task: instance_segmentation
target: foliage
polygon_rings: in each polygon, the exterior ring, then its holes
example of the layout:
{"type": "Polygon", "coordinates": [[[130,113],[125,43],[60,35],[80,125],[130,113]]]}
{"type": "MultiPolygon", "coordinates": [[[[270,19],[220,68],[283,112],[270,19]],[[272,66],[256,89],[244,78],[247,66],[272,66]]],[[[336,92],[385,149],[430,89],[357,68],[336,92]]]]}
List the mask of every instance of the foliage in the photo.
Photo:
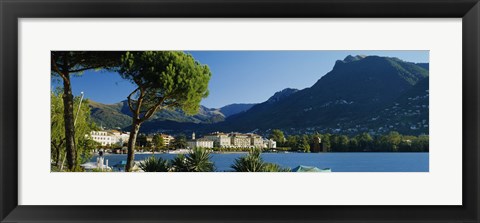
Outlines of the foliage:
{"type": "MultiPolygon", "coordinates": [[[[79,104],[80,108],[74,117],[76,119],[75,126],[75,131],[77,134],[75,135],[76,153],[75,161],[76,165],[72,170],[79,170],[79,164],[86,162],[91,158],[93,150],[100,145],[90,137],[90,132],[97,129],[96,125],[90,118],[90,109],[88,105],[88,100],[84,99],[80,105],[80,97],[75,97],[73,106],[78,110],[79,104]]],[[[59,168],[64,164],[66,157],[65,137],[63,113],[63,107],[62,98],[63,94],[61,90],[57,89],[55,92],[51,92],[51,143],[52,147],[51,152],[51,159],[53,164],[59,168]]]]}
{"type": "Polygon", "coordinates": [[[63,83],[63,95],[62,99],[64,108],[63,117],[64,121],[63,126],[64,126],[66,158],[68,167],[68,169],[72,171],[76,169],[78,165],[77,161],[78,157],[76,145],[76,136],[74,118],[74,104],[70,76],[73,75],[79,75],[84,71],[92,69],[109,68],[117,66],[120,60],[120,56],[123,52],[111,51],[105,51],[101,52],[93,51],[51,51],[51,70],[52,78],[59,77],[63,83]]]}
{"type": "Polygon", "coordinates": [[[207,150],[203,148],[194,148],[196,149],[192,149],[190,153],[186,155],[186,162],[189,172],[210,172],[214,171],[214,165],[212,161],[211,162],[210,152],[207,150]]]}
{"type": "Polygon", "coordinates": [[[185,135],[183,134],[179,134],[179,135],[175,137],[172,143],[173,148],[178,149],[183,149],[187,147],[187,139],[185,135]]]}
{"type": "Polygon", "coordinates": [[[284,134],[281,130],[277,129],[273,129],[269,137],[271,139],[272,139],[281,145],[284,143],[286,139],[285,138],[284,134]]]}
{"type": "Polygon", "coordinates": [[[211,160],[210,153],[209,151],[203,148],[192,149],[187,155],[180,154],[172,160],[172,167],[173,171],[178,172],[211,172],[215,170],[214,164],[211,160]]]}
{"type": "Polygon", "coordinates": [[[264,162],[262,158],[261,159],[261,154],[260,150],[256,149],[253,149],[245,156],[235,159],[235,160],[231,167],[237,172],[288,172],[291,170],[287,168],[283,168],[276,164],[264,162]]]}
{"type": "Polygon", "coordinates": [[[139,163],[139,168],[146,172],[168,172],[169,168],[170,170],[170,165],[168,161],[160,157],[161,158],[157,158],[153,156],[152,156],[139,163]]]}
{"type": "Polygon", "coordinates": [[[261,154],[259,150],[252,150],[247,154],[249,155],[245,156],[235,159],[234,164],[231,166],[235,171],[240,172],[263,172],[264,168],[265,168],[265,164],[263,160],[260,156],[260,154],[261,154]]]}
{"type": "Polygon", "coordinates": [[[346,135],[328,134],[320,135],[322,134],[306,135],[289,135],[285,144],[293,151],[301,151],[308,152],[307,148],[311,148],[314,143],[313,139],[316,137],[321,137],[321,142],[328,152],[406,152],[429,152],[429,136],[427,135],[414,136],[406,135],[402,135],[398,132],[392,131],[385,135],[380,135],[373,137],[368,133],[362,133],[350,138],[346,135]]]}
{"type": "Polygon", "coordinates": [[[153,136],[152,142],[154,146],[155,150],[160,150],[164,148],[165,148],[165,143],[164,139],[161,134],[157,134],[153,136]]]}
{"type": "Polygon", "coordinates": [[[310,152],[310,143],[308,137],[309,136],[303,135],[299,141],[297,145],[297,149],[307,153],[310,152]]]}
{"type": "Polygon", "coordinates": [[[179,154],[171,161],[172,167],[172,171],[177,172],[189,172],[189,170],[186,157],[184,154],[179,154]]]}
{"type": "Polygon", "coordinates": [[[283,168],[279,165],[274,163],[266,163],[264,166],[264,168],[263,172],[291,172],[291,169],[289,168],[283,168]]]}
{"type": "Polygon", "coordinates": [[[111,172],[111,170],[107,169],[95,168],[90,171],[92,172],[111,172]]]}
{"type": "Polygon", "coordinates": [[[131,171],[133,165],[135,141],[141,125],[159,110],[166,109],[180,109],[187,114],[191,115],[197,113],[199,109],[201,100],[208,96],[208,85],[211,75],[209,67],[198,62],[191,55],[178,51],[145,51],[141,52],[127,52],[122,57],[122,63],[118,70],[121,76],[135,84],[138,87],[127,97],[128,101],[128,106],[132,114],[132,127],[131,131],[133,136],[129,138],[126,171],[131,171]]]}

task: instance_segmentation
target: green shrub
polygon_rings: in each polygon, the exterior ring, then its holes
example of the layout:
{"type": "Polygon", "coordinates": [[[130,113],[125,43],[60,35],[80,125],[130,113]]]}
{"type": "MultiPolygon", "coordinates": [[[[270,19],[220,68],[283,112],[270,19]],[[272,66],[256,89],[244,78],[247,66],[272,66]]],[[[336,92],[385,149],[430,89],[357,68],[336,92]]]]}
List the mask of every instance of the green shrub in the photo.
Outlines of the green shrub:
{"type": "Polygon", "coordinates": [[[162,158],[157,158],[153,156],[151,156],[139,164],[139,168],[143,170],[145,172],[168,172],[169,168],[170,170],[170,164],[169,166],[168,160],[166,160],[162,158]]]}

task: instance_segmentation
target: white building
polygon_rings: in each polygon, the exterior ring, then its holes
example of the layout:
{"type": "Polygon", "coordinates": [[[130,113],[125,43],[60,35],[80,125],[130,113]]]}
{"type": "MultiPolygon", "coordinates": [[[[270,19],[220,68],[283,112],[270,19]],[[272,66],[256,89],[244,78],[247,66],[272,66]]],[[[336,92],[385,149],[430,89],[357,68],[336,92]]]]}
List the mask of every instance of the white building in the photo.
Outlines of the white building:
{"type": "Polygon", "coordinates": [[[213,146],[223,148],[264,148],[264,141],[260,135],[250,133],[246,134],[240,133],[229,133],[229,134],[218,132],[214,132],[209,134],[204,137],[215,142],[213,146]]]}
{"type": "Polygon", "coordinates": [[[223,133],[219,132],[213,132],[215,133],[208,134],[203,137],[213,141],[214,141],[214,146],[220,148],[230,148],[232,147],[231,140],[228,134],[223,133]]]}
{"type": "Polygon", "coordinates": [[[264,148],[271,149],[275,149],[276,147],[276,141],[275,141],[271,139],[266,139],[262,142],[264,143],[264,148]]]}
{"type": "Polygon", "coordinates": [[[115,142],[114,143],[114,144],[120,146],[124,146],[122,145],[128,143],[128,142],[130,135],[130,133],[128,132],[123,132],[112,130],[114,131],[110,131],[110,132],[113,136],[115,142]]]}
{"type": "Polygon", "coordinates": [[[188,141],[187,142],[188,148],[192,149],[199,148],[213,148],[214,146],[214,141],[210,139],[204,137],[204,138],[195,139],[195,133],[192,134],[192,139],[188,141]]]}
{"type": "Polygon", "coordinates": [[[128,132],[122,132],[115,130],[106,130],[102,131],[91,131],[90,133],[90,137],[95,141],[99,143],[103,146],[114,146],[112,145],[122,146],[124,143],[128,143],[130,133],[128,132]]]}
{"type": "Polygon", "coordinates": [[[93,131],[90,133],[92,140],[93,140],[99,143],[103,146],[110,146],[114,144],[115,142],[113,135],[106,131],[93,131]]]}

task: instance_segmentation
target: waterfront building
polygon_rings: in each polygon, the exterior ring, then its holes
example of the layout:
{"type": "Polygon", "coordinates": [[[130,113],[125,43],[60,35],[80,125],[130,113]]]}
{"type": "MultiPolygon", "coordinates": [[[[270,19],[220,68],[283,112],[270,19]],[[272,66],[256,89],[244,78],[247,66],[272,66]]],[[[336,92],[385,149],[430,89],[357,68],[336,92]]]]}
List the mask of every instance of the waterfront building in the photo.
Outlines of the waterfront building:
{"type": "Polygon", "coordinates": [[[252,147],[251,144],[252,141],[250,137],[246,134],[236,133],[232,133],[231,135],[230,133],[231,143],[232,145],[237,148],[248,148],[252,147]]]}
{"type": "Polygon", "coordinates": [[[203,137],[203,138],[196,139],[195,137],[195,133],[192,134],[192,139],[188,141],[187,142],[188,148],[192,149],[199,148],[213,148],[214,146],[214,141],[208,138],[203,137]]]}
{"type": "Polygon", "coordinates": [[[110,146],[114,144],[114,139],[111,134],[107,131],[91,131],[90,136],[92,139],[93,140],[99,143],[103,146],[110,146]]]}
{"type": "Polygon", "coordinates": [[[205,135],[205,138],[214,141],[214,146],[221,148],[264,148],[264,141],[261,136],[251,133],[246,134],[242,133],[234,132],[228,134],[220,132],[214,132],[209,134],[205,135]]]}
{"type": "Polygon", "coordinates": [[[269,149],[275,149],[276,147],[276,141],[275,141],[271,139],[265,139],[263,142],[264,148],[269,149]]]}
{"type": "Polygon", "coordinates": [[[163,139],[164,143],[165,148],[166,147],[170,146],[171,142],[173,142],[174,138],[173,136],[165,134],[160,134],[163,139]]]}
{"type": "Polygon", "coordinates": [[[114,144],[118,146],[122,146],[127,144],[130,136],[130,133],[128,132],[123,132],[115,130],[111,130],[110,132],[112,133],[113,137],[114,144]]]}
{"type": "Polygon", "coordinates": [[[129,132],[122,132],[115,130],[102,130],[100,131],[91,131],[90,134],[91,139],[97,142],[102,146],[122,146],[122,145],[127,143],[129,138],[129,132]]]}
{"type": "Polygon", "coordinates": [[[248,134],[249,138],[250,136],[251,142],[251,146],[253,146],[255,148],[262,148],[264,145],[264,141],[262,137],[258,135],[254,134],[248,134]]]}
{"type": "Polygon", "coordinates": [[[220,132],[214,132],[204,136],[204,138],[214,141],[214,146],[220,148],[230,148],[232,144],[231,145],[231,140],[228,134],[220,132]]]}

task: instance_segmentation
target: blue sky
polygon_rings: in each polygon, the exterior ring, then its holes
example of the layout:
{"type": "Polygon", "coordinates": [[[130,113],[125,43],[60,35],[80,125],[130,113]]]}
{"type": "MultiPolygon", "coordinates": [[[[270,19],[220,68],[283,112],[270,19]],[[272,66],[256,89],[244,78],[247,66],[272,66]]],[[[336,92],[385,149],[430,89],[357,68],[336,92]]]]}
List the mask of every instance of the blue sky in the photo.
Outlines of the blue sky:
{"type": "MultiPolygon", "coordinates": [[[[406,61],[420,63],[429,62],[429,51],[424,51],[189,51],[200,63],[209,65],[212,75],[209,85],[210,95],[200,103],[208,108],[217,108],[234,103],[259,103],[265,101],[276,92],[286,88],[292,88],[303,89],[311,86],[319,79],[333,68],[336,60],[341,60],[350,55],[372,55],[396,57],[406,61]]],[[[101,71],[87,71],[81,76],[72,77],[72,87],[74,95],[79,95],[83,91],[86,98],[102,103],[110,104],[125,100],[129,93],[135,89],[134,85],[123,79],[116,73],[101,71]]],[[[62,84],[58,80],[52,79],[52,87],[62,84]]]]}

